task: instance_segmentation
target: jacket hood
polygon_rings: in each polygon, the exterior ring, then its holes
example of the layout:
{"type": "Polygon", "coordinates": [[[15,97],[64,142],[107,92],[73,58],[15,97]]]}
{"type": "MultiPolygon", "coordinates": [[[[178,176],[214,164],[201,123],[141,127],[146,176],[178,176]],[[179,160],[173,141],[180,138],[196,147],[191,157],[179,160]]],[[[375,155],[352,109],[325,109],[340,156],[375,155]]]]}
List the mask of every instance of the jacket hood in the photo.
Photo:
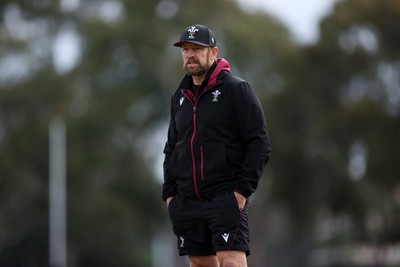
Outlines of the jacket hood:
{"type": "MultiPolygon", "coordinates": [[[[222,72],[224,71],[229,72],[231,72],[230,66],[228,61],[226,59],[222,58],[218,58],[214,64],[211,67],[206,75],[205,79],[202,83],[207,82],[207,87],[209,87],[217,82],[218,75],[222,72]]],[[[185,75],[180,85],[180,88],[190,88],[190,87],[193,82],[192,77],[188,75],[185,75]]]]}
{"type": "Polygon", "coordinates": [[[218,76],[221,71],[226,71],[231,72],[229,63],[226,59],[222,58],[218,58],[217,60],[215,69],[212,72],[209,78],[208,82],[208,86],[209,86],[216,83],[217,79],[218,76]]]}

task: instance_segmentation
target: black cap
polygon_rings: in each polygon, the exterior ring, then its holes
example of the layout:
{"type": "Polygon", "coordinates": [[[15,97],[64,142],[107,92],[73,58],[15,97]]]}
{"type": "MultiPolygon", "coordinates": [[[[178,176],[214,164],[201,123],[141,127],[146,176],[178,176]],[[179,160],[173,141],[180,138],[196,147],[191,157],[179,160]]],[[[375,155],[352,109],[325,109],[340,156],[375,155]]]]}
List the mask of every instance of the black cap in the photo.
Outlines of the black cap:
{"type": "Polygon", "coordinates": [[[174,46],[179,47],[184,43],[188,42],[198,44],[198,45],[214,47],[216,46],[216,42],[213,31],[211,30],[206,26],[200,24],[196,24],[188,27],[182,32],[179,42],[174,43],[174,46]]]}

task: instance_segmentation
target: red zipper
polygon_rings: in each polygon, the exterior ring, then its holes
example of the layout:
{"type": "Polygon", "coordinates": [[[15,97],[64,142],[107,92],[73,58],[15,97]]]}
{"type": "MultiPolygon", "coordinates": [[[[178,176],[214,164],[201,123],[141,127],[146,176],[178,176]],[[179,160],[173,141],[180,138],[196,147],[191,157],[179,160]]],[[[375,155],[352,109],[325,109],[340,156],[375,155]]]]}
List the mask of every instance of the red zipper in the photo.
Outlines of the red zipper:
{"type": "Polygon", "coordinates": [[[200,172],[201,170],[201,177],[202,181],[206,180],[204,178],[204,156],[203,151],[203,147],[201,144],[200,148],[201,160],[201,164],[200,168],[201,166],[200,172]]]}
{"type": "Polygon", "coordinates": [[[194,106],[193,109],[193,132],[191,140],[191,144],[190,148],[191,150],[193,175],[193,181],[195,192],[200,201],[202,199],[198,190],[197,183],[196,165],[195,163],[194,144],[194,140],[196,132],[196,106],[194,106]]]}
{"type": "MultiPolygon", "coordinates": [[[[201,96],[202,95],[213,87],[217,85],[218,84],[214,84],[213,86],[206,88],[202,91],[200,95],[194,95],[192,91],[188,90],[182,90],[182,92],[190,102],[192,104],[193,108],[193,131],[190,144],[190,147],[192,159],[193,179],[194,188],[196,195],[200,201],[202,201],[202,197],[200,195],[197,184],[196,163],[195,164],[194,142],[195,137],[197,128],[196,111],[198,101],[201,96]]],[[[203,165],[203,155],[202,146],[200,147],[201,151],[201,178],[203,182],[204,180],[203,165]]]]}
{"type": "Polygon", "coordinates": [[[182,92],[193,106],[193,131],[190,143],[190,148],[192,160],[192,170],[193,182],[195,193],[198,198],[198,199],[202,201],[202,199],[199,192],[197,184],[197,180],[196,167],[195,161],[194,144],[194,140],[196,133],[196,108],[197,102],[196,98],[192,92],[193,91],[187,90],[183,90],[182,92]]]}

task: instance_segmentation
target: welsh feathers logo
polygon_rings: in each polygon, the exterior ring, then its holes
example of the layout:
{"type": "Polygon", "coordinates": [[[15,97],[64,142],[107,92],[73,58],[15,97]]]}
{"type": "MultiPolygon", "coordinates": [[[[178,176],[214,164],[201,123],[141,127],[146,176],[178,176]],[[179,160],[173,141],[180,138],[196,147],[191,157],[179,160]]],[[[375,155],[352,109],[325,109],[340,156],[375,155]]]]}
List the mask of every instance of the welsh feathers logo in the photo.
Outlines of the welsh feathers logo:
{"type": "Polygon", "coordinates": [[[221,93],[219,90],[215,90],[217,91],[212,92],[213,97],[212,102],[218,102],[218,98],[221,93]]]}
{"type": "Polygon", "coordinates": [[[195,39],[195,38],[194,34],[200,30],[198,29],[194,26],[192,26],[192,27],[188,29],[188,33],[189,33],[188,39],[195,39]]]}

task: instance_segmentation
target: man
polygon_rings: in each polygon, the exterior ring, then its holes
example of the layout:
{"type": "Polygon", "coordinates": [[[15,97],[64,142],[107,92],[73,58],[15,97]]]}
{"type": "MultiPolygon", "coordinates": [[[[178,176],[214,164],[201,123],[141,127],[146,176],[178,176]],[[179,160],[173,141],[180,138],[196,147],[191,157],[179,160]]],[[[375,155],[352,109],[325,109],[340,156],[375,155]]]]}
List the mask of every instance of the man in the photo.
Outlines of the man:
{"type": "Polygon", "coordinates": [[[261,104],[247,82],[237,77],[231,75],[229,64],[224,58],[217,58],[218,50],[213,32],[206,26],[197,24],[190,26],[183,31],[179,41],[173,45],[181,48],[184,69],[186,74],[171,100],[171,115],[167,141],[165,145],[163,197],[167,205],[174,232],[177,236],[179,255],[189,255],[190,267],[247,267],[247,257],[250,253],[248,223],[248,199],[256,189],[259,179],[271,153],[270,145],[261,104]]]}

